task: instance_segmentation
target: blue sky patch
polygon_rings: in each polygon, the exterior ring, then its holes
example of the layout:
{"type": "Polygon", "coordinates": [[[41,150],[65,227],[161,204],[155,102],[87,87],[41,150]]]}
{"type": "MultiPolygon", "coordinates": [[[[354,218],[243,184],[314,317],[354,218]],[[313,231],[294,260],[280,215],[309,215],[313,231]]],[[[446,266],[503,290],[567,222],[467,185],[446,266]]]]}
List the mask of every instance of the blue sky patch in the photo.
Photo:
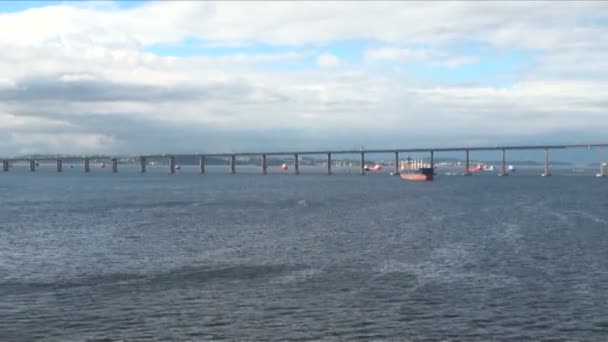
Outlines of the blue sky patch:
{"type": "Polygon", "coordinates": [[[25,0],[23,1],[0,1],[0,13],[10,13],[19,12],[33,8],[38,8],[61,5],[67,5],[79,7],[88,7],[101,8],[105,7],[112,8],[125,9],[138,7],[148,2],[148,1],[135,0],[129,1],[57,1],[51,0],[35,1],[25,0]]]}
{"type": "MultiPolygon", "coordinates": [[[[499,50],[487,45],[472,41],[468,41],[445,46],[425,46],[420,44],[405,47],[409,49],[428,51],[432,57],[428,60],[415,63],[400,63],[396,61],[379,61],[390,68],[399,67],[420,80],[434,82],[442,84],[480,84],[485,86],[506,87],[511,86],[520,73],[532,67],[535,56],[534,52],[507,50],[499,50]],[[451,66],[442,64],[451,58],[472,57],[477,60],[460,65],[451,66]]],[[[189,37],[177,43],[157,44],[144,47],[145,51],[161,56],[189,57],[196,56],[209,56],[213,57],[241,55],[300,53],[305,57],[300,59],[269,63],[264,66],[276,70],[290,70],[316,67],[316,57],[321,54],[326,53],[332,54],[338,57],[342,63],[352,66],[362,65],[365,49],[382,48],[394,48],[378,42],[362,40],[353,40],[341,41],[324,44],[307,44],[296,46],[271,45],[258,43],[234,46],[220,45],[193,37],[189,37]]]]}
{"type": "Polygon", "coordinates": [[[192,37],[188,37],[177,43],[170,43],[149,45],[144,47],[145,51],[161,56],[187,57],[194,56],[226,56],[240,54],[276,54],[290,52],[297,50],[304,50],[301,48],[295,48],[291,46],[274,46],[265,44],[235,45],[218,45],[208,41],[192,37]]]}
{"type": "Polygon", "coordinates": [[[533,67],[536,54],[529,51],[501,50],[495,49],[487,45],[469,41],[441,48],[426,49],[431,52],[436,51],[445,54],[445,61],[440,58],[426,62],[402,64],[391,62],[392,67],[399,66],[409,73],[423,80],[435,83],[450,85],[467,84],[475,84],[484,86],[503,87],[508,87],[514,84],[522,72],[533,67]],[[450,66],[442,63],[451,59],[449,58],[472,57],[476,59],[468,63],[450,66]]]}
{"type": "Polygon", "coordinates": [[[408,72],[433,82],[448,84],[477,83],[489,86],[504,87],[512,85],[517,77],[518,72],[524,69],[532,63],[530,57],[523,54],[509,53],[497,56],[483,55],[477,56],[478,60],[474,62],[454,67],[450,67],[428,63],[405,67],[408,72]]]}
{"type": "Polygon", "coordinates": [[[65,1],[0,1],[0,13],[5,13],[20,12],[31,8],[35,8],[51,6],[58,5],[65,3],[65,1]]]}

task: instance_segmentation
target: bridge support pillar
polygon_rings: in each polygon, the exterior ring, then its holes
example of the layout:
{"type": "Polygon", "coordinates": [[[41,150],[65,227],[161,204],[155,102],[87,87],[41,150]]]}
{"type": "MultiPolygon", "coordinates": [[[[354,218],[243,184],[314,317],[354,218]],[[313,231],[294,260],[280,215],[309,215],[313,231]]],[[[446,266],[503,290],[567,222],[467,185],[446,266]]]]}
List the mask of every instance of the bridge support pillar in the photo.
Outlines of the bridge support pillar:
{"type": "Polygon", "coordinates": [[[174,174],[175,172],[175,158],[176,157],[173,156],[169,157],[169,170],[170,174],[174,174]]]}
{"type": "Polygon", "coordinates": [[[434,167],[434,152],[432,149],[430,152],[430,168],[434,169],[435,165],[434,167]]]}
{"type": "Polygon", "coordinates": [[[395,152],[394,169],[394,173],[397,174],[399,173],[399,152],[397,151],[395,152]]]}
{"type": "Polygon", "coordinates": [[[9,162],[7,160],[3,160],[3,172],[8,172],[9,170],[9,162]]]}
{"type": "Polygon", "coordinates": [[[30,172],[35,172],[36,170],[36,161],[34,160],[30,160],[29,163],[30,172]]]}
{"type": "Polygon", "coordinates": [[[470,166],[469,151],[467,148],[465,151],[466,155],[465,162],[465,171],[464,175],[466,176],[470,176],[472,175],[470,171],[469,172],[470,166]]]}
{"type": "Polygon", "coordinates": [[[266,154],[264,154],[261,156],[261,160],[262,174],[266,175],[267,173],[267,158],[266,154]]]}
{"type": "Polygon", "coordinates": [[[332,173],[332,166],[331,153],[327,153],[327,175],[331,175],[332,173]]]}
{"type": "Polygon", "coordinates": [[[549,168],[549,149],[547,148],[545,148],[545,158],[544,167],[544,171],[541,175],[545,177],[551,176],[551,174],[549,168]]]}
{"type": "Polygon", "coordinates": [[[363,175],[365,175],[365,153],[363,152],[361,152],[360,170],[360,174],[363,175]]]}
{"type": "Polygon", "coordinates": [[[62,171],[62,161],[61,159],[57,159],[56,162],[56,171],[59,173],[63,172],[62,171]]]}
{"type": "Polygon", "coordinates": [[[112,164],[112,171],[113,173],[117,173],[118,171],[118,159],[116,158],[112,158],[111,162],[112,164]]]}
{"type": "Polygon", "coordinates": [[[140,173],[146,173],[146,158],[142,156],[142,157],[139,158],[140,164],[140,173]]]}
{"type": "Polygon", "coordinates": [[[230,158],[230,164],[231,174],[235,174],[236,172],[236,156],[234,155],[233,154],[230,158]]]}
{"type": "Polygon", "coordinates": [[[294,154],[294,171],[295,175],[299,175],[299,156],[298,154],[294,154]]]}
{"type": "Polygon", "coordinates": [[[90,160],[87,158],[85,158],[83,162],[84,164],[84,171],[85,173],[89,173],[90,171],[90,160]]]}
{"type": "Polygon", "coordinates": [[[200,174],[205,174],[205,157],[203,154],[199,159],[199,170],[200,174]]]}

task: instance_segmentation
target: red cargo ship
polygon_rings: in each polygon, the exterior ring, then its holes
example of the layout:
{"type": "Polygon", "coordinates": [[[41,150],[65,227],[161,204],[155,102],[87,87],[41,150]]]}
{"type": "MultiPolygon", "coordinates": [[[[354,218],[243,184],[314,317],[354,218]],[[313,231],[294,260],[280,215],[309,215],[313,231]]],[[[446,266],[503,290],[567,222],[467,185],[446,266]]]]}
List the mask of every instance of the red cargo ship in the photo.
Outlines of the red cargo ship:
{"type": "Polygon", "coordinates": [[[400,174],[400,178],[404,180],[413,181],[431,181],[433,180],[434,172],[434,168],[421,168],[417,170],[407,171],[402,171],[400,174]]]}

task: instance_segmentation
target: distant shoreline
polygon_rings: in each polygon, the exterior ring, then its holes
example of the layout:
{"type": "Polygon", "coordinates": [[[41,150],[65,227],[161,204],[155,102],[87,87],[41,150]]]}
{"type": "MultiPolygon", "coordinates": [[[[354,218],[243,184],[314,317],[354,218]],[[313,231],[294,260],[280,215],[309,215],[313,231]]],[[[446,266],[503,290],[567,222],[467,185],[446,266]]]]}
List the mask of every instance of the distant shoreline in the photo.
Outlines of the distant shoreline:
{"type": "MultiPolygon", "coordinates": [[[[435,166],[454,166],[452,167],[464,166],[465,160],[450,158],[434,158],[435,166]]],[[[305,157],[301,157],[299,164],[302,166],[322,166],[326,164],[326,159],[305,157]]],[[[275,166],[283,164],[293,164],[293,157],[269,157],[266,163],[270,166],[275,166]]],[[[236,161],[238,165],[246,165],[261,166],[261,158],[257,157],[237,157],[236,161]]],[[[176,163],[183,165],[199,165],[199,160],[197,156],[176,156],[176,163]]],[[[333,158],[332,165],[341,166],[360,166],[360,159],[339,159],[333,158]]],[[[527,160],[508,160],[507,165],[526,166],[542,166],[543,162],[527,160]]],[[[34,159],[39,158],[44,159],[39,162],[45,164],[50,164],[55,162],[51,159],[72,158],[71,156],[43,155],[31,156],[34,159]]],[[[205,165],[226,165],[228,162],[227,158],[211,157],[206,157],[205,165]]],[[[474,166],[478,164],[482,164],[500,166],[503,161],[489,160],[470,160],[469,165],[474,166]]],[[[576,164],[571,162],[551,161],[550,165],[569,166],[599,166],[599,163],[583,164],[576,164]]],[[[380,164],[386,166],[394,166],[394,160],[378,160],[366,159],[366,164],[380,164]]],[[[119,164],[139,164],[139,159],[135,157],[119,159],[119,164]]],[[[168,165],[168,160],[159,159],[148,162],[149,165],[168,165]]],[[[90,162],[95,163],[107,162],[107,159],[98,159],[92,158],[90,162]]],[[[429,158],[421,158],[425,162],[429,162],[429,158]]],[[[79,164],[66,161],[65,164],[79,164]]],[[[400,158],[400,162],[406,160],[406,158],[400,158]]]]}

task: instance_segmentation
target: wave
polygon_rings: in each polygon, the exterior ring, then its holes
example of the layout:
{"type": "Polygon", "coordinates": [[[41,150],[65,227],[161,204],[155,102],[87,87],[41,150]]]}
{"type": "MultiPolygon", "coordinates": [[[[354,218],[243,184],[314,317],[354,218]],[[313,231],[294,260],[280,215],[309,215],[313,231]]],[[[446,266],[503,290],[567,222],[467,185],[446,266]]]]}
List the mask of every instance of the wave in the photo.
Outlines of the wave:
{"type": "Polygon", "coordinates": [[[253,280],[280,276],[297,278],[298,277],[305,277],[308,271],[296,266],[284,264],[270,264],[266,265],[242,265],[220,266],[190,266],[174,269],[164,272],[143,274],[133,273],[122,273],[118,272],[99,275],[67,279],[58,279],[50,281],[16,282],[0,282],[0,294],[15,294],[44,291],[43,292],[78,288],[83,287],[118,286],[123,287],[143,285],[166,285],[171,287],[180,284],[205,283],[220,280],[224,282],[234,280],[234,281],[253,280]]]}

